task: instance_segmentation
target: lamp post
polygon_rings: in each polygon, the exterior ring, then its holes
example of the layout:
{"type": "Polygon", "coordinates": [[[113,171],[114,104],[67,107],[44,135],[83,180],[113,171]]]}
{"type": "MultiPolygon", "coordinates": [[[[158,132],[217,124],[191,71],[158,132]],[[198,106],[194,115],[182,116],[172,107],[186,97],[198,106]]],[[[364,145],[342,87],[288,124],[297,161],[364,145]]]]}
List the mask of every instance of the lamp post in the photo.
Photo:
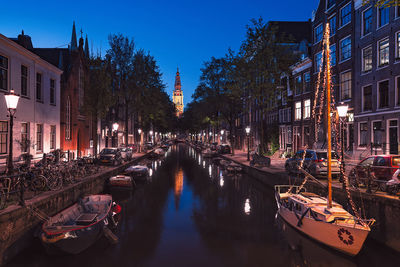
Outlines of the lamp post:
{"type": "Polygon", "coordinates": [[[113,134],[113,141],[114,141],[112,145],[114,146],[112,147],[117,147],[118,145],[118,135],[117,130],[118,132],[119,124],[116,122],[112,124],[113,134]],[[115,137],[116,135],[116,139],[115,137]]]}
{"type": "Polygon", "coordinates": [[[141,134],[142,132],[141,128],[138,129],[139,137],[139,145],[138,152],[140,153],[141,152],[142,138],[141,134]]]}
{"type": "Polygon", "coordinates": [[[224,130],[223,129],[220,131],[221,135],[221,143],[225,142],[224,141],[223,137],[224,135],[224,130]]]}
{"type": "Polygon", "coordinates": [[[13,156],[13,119],[15,114],[19,99],[19,96],[14,93],[14,90],[11,90],[10,93],[5,95],[5,97],[7,109],[9,113],[10,121],[9,125],[10,125],[9,147],[9,152],[7,166],[7,172],[8,174],[12,174],[13,170],[13,164],[12,160],[13,156]]]}
{"type": "Polygon", "coordinates": [[[341,170],[342,188],[345,189],[345,183],[344,179],[345,169],[344,148],[344,121],[347,115],[348,107],[348,105],[344,105],[344,103],[341,103],[338,107],[337,105],[337,110],[340,121],[340,127],[341,155],[341,166],[340,164],[341,170]]]}
{"type": "Polygon", "coordinates": [[[247,153],[247,161],[250,161],[250,154],[249,150],[250,142],[250,130],[251,130],[250,126],[247,126],[245,129],[247,137],[247,142],[248,140],[247,145],[248,150],[247,153]]]}
{"type": "Polygon", "coordinates": [[[151,141],[153,145],[153,132],[151,129],[149,132],[151,141]]]}

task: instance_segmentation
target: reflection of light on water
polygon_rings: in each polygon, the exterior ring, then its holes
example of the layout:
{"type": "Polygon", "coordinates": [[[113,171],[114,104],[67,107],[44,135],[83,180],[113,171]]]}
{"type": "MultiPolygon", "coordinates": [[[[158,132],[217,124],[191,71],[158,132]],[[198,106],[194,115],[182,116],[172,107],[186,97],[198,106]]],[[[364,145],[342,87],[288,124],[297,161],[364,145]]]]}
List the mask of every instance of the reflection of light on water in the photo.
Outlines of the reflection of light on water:
{"type": "Polygon", "coordinates": [[[203,168],[205,168],[205,161],[203,161],[203,168]]]}
{"type": "Polygon", "coordinates": [[[247,199],[245,200],[244,211],[246,215],[250,215],[251,210],[250,201],[251,200],[247,199]]]}
{"type": "Polygon", "coordinates": [[[220,185],[222,188],[224,184],[224,180],[223,176],[220,176],[220,185]]]}
{"type": "Polygon", "coordinates": [[[183,189],[183,184],[184,180],[183,169],[179,169],[175,174],[175,181],[174,179],[175,184],[174,188],[175,204],[176,209],[178,210],[180,197],[182,193],[183,189]]]}
{"type": "Polygon", "coordinates": [[[151,167],[149,170],[149,176],[151,177],[153,175],[153,171],[151,167]]]}
{"type": "Polygon", "coordinates": [[[199,157],[198,162],[199,166],[201,163],[201,157],[199,157]]]}
{"type": "Polygon", "coordinates": [[[158,164],[158,162],[156,160],[154,163],[154,170],[157,170],[158,164]]]}
{"type": "Polygon", "coordinates": [[[209,176],[212,177],[212,167],[213,166],[209,165],[209,176]]]}

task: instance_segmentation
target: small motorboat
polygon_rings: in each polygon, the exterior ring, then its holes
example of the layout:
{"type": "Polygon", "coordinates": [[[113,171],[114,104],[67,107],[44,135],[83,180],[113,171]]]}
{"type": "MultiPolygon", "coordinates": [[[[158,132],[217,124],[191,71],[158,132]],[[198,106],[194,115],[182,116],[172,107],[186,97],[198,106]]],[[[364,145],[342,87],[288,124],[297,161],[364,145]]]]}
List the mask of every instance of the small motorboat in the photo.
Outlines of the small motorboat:
{"type": "Polygon", "coordinates": [[[62,252],[72,254],[78,254],[91,246],[101,237],[105,234],[107,238],[112,234],[110,230],[114,230],[118,223],[118,217],[121,210],[121,207],[113,201],[111,195],[90,195],[82,199],[70,207],[60,212],[46,221],[42,226],[41,240],[48,252],[62,252]]]}
{"type": "Polygon", "coordinates": [[[110,178],[109,179],[109,186],[112,187],[116,187],[127,188],[131,189],[136,186],[135,182],[131,176],[123,175],[118,175],[110,178]]]}
{"type": "Polygon", "coordinates": [[[135,166],[131,166],[126,169],[125,168],[124,174],[129,176],[136,180],[147,180],[147,178],[149,174],[149,169],[147,166],[141,165],[133,165],[135,166]]]}
{"type": "Polygon", "coordinates": [[[150,153],[150,157],[157,158],[165,155],[165,150],[161,148],[157,148],[150,153]]]}

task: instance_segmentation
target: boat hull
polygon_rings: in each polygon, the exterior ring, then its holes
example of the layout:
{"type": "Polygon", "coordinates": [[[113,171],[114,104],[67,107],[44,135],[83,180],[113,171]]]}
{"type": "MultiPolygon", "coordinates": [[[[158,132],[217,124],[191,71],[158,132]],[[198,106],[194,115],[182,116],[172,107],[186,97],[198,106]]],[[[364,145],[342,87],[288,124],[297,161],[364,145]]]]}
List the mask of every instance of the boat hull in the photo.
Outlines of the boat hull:
{"type": "MultiPolygon", "coordinates": [[[[291,226],[313,239],[332,248],[349,255],[354,256],[358,254],[362,247],[369,233],[369,231],[339,224],[317,221],[312,218],[304,217],[300,226],[298,224],[299,220],[294,212],[279,204],[278,214],[291,226]]],[[[297,214],[300,219],[301,214],[297,214]]]]}

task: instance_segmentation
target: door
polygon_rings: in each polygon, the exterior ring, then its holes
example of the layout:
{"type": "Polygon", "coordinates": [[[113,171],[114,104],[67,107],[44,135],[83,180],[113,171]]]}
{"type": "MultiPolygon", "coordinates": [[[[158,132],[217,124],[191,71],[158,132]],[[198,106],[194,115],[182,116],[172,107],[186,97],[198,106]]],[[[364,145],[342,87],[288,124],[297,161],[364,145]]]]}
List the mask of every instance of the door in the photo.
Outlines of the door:
{"type": "Polygon", "coordinates": [[[390,154],[398,154],[398,129],[397,120],[393,120],[389,122],[389,150],[390,154]]]}

